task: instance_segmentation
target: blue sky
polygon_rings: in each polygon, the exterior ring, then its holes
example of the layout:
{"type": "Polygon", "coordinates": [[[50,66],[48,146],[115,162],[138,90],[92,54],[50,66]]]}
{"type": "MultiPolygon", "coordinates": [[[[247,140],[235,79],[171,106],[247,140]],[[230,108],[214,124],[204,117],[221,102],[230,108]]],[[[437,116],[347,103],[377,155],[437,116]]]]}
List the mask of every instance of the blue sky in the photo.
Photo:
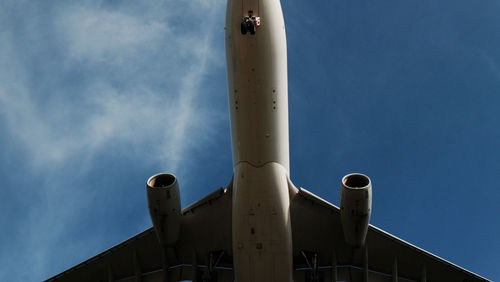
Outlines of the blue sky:
{"type": "MultiPolygon", "coordinates": [[[[38,281],[58,273],[150,227],[144,183],[151,174],[165,171],[175,173],[179,178],[183,207],[220,186],[226,186],[232,175],[229,125],[227,105],[224,40],[225,1],[190,0],[186,1],[152,1],[123,3],[118,1],[51,1],[43,4],[25,1],[3,1],[0,5],[0,224],[0,281],[38,281]]],[[[500,280],[500,215],[498,182],[500,151],[500,4],[496,1],[432,0],[412,1],[282,1],[288,38],[291,173],[294,182],[337,205],[339,201],[339,180],[349,172],[362,172],[371,176],[374,186],[372,224],[448,260],[493,280],[500,280]]]]}

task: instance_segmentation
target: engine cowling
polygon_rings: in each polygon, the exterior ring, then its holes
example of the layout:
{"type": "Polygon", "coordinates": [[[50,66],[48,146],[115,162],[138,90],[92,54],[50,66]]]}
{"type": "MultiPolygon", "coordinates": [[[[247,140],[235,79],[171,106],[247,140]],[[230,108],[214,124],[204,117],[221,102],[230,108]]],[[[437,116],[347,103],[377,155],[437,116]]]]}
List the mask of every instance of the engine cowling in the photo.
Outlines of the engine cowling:
{"type": "Polygon", "coordinates": [[[346,242],[355,247],[359,247],[364,245],[370,219],[372,206],[372,187],[370,178],[362,174],[354,173],[344,176],[341,183],[340,202],[341,221],[346,242]]]}
{"type": "Polygon", "coordinates": [[[164,173],[160,173],[149,178],[147,182],[147,192],[149,212],[159,241],[162,246],[169,246],[174,244],[178,240],[180,231],[181,217],[179,185],[175,176],[171,174],[164,173]]]}

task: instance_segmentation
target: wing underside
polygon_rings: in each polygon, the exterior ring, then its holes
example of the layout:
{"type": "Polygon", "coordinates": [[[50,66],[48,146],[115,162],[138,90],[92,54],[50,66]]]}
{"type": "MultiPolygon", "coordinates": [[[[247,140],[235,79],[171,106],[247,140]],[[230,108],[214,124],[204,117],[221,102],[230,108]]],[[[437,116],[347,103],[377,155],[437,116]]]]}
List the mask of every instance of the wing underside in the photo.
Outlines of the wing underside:
{"type": "MultiPolygon", "coordinates": [[[[219,188],[202,199],[187,207],[182,210],[181,234],[179,241],[174,248],[170,248],[166,251],[168,274],[168,281],[195,280],[193,273],[197,274],[198,281],[212,279],[217,275],[217,281],[233,281],[231,246],[231,196],[227,189],[219,188]]],[[[51,278],[46,281],[158,281],[163,281],[164,255],[153,228],[152,227],[129,239],[73,267],[51,278]]]]}
{"type": "Polygon", "coordinates": [[[408,243],[372,225],[369,226],[365,248],[353,248],[344,242],[339,208],[304,189],[299,189],[292,200],[291,212],[293,235],[295,274],[296,281],[308,281],[315,277],[320,281],[332,281],[336,271],[337,281],[364,281],[365,274],[369,281],[393,281],[393,275],[397,276],[399,281],[490,281],[408,243]]]}
{"type": "MultiPolygon", "coordinates": [[[[397,275],[399,281],[471,281],[490,281],[408,243],[376,227],[370,225],[365,248],[353,248],[344,242],[339,208],[304,189],[291,188],[291,214],[294,255],[294,281],[339,281],[365,281],[365,276],[370,281],[393,281],[393,275],[397,275]]],[[[227,189],[219,188],[202,199],[182,210],[181,238],[174,248],[169,248],[164,255],[152,227],[125,241],[45,281],[163,281],[163,269],[168,268],[168,281],[194,280],[199,281],[233,281],[231,235],[231,187],[227,189]]]]}

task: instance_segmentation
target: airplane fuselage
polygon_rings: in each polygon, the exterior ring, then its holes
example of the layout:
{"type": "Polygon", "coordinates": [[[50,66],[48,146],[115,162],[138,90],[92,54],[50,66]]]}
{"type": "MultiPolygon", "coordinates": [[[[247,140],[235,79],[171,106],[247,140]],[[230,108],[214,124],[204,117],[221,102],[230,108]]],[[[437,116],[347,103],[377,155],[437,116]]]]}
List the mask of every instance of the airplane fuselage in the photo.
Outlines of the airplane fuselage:
{"type": "Polygon", "coordinates": [[[235,277],[237,281],[291,281],[293,260],[290,216],[289,179],[289,151],[286,34],[280,0],[228,0],[226,15],[226,52],[230,116],[234,173],[233,188],[232,223],[233,252],[235,277]],[[258,18],[260,25],[255,27],[255,32],[243,34],[241,25],[244,17],[251,18],[258,18]]]}
{"type": "Polygon", "coordinates": [[[260,167],[268,163],[273,162],[280,164],[289,173],[288,95],[286,39],[284,21],[279,0],[228,0],[226,19],[226,52],[232,143],[233,165],[237,166],[240,162],[245,162],[255,167],[260,167]],[[261,24],[254,35],[241,33],[240,26],[243,17],[248,16],[248,11],[253,11],[253,15],[261,17],[261,24]]]}

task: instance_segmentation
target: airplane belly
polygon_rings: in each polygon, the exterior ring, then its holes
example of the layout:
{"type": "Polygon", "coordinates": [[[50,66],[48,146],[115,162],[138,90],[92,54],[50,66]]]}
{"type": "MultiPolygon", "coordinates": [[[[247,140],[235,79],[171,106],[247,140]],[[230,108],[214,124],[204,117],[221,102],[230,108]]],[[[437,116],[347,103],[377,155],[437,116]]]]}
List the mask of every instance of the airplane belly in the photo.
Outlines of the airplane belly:
{"type": "Polygon", "coordinates": [[[287,177],[285,169],[279,164],[273,162],[260,167],[255,167],[247,163],[240,163],[235,169],[233,188],[232,226],[233,248],[233,261],[236,281],[292,281],[293,252],[292,247],[291,228],[289,207],[290,207],[287,177]]]}
{"type": "Polygon", "coordinates": [[[226,52],[228,75],[228,93],[230,113],[233,156],[233,162],[235,166],[241,162],[247,162],[255,166],[259,166],[271,162],[279,163],[289,172],[288,102],[286,40],[283,17],[279,0],[228,0],[226,23],[226,52]],[[260,18],[260,24],[256,29],[255,34],[242,34],[241,25],[243,17],[249,16],[249,10],[256,17],[260,18]]]}
{"type": "Polygon", "coordinates": [[[288,190],[289,157],[288,106],[286,39],[283,16],[279,0],[228,0],[226,15],[226,55],[228,75],[228,95],[230,112],[234,175],[233,181],[232,224],[233,263],[236,281],[292,281],[293,253],[291,234],[289,188],[288,190]]]}

